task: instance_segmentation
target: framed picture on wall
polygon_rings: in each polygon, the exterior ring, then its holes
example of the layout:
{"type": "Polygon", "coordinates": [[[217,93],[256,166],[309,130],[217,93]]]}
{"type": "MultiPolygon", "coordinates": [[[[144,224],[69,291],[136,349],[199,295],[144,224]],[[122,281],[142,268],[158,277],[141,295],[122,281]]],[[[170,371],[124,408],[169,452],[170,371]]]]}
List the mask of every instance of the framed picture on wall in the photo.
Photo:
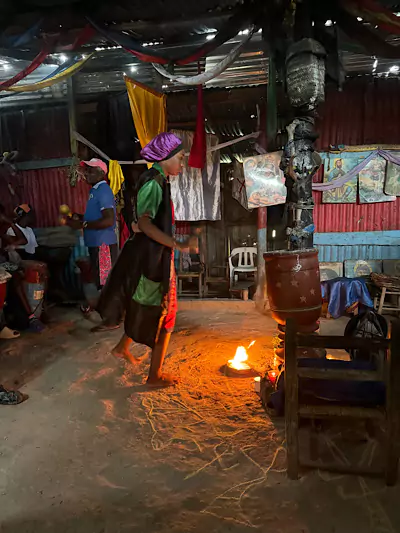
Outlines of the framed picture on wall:
{"type": "Polygon", "coordinates": [[[388,161],[386,169],[386,175],[384,189],[385,195],[400,196],[400,166],[388,161]]]}
{"type": "Polygon", "coordinates": [[[285,203],[287,191],[285,185],[285,177],[279,167],[282,153],[283,152],[279,151],[250,157],[244,159],[243,164],[248,205],[248,209],[281,204],[285,203]]]}
{"type": "Polygon", "coordinates": [[[359,174],[359,197],[360,203],[373,203],[395,201],[396,197],[394,196],[389,196],[384,193],[384,187],[386,171],[386,160],[378,156],[370,161],[359,174]]]}
{"type": "MultiPolygon", "coordinates": [[[[324,182],[327,183],[331,182],[343,176],[359,163],[359,157],[357,153],[351,154],[347,153],[342,155],[333,155],[324,159],[324,182]]],[[[340,187],[328,191],[324,191],[322,199],[323,203],[356,203],[357,199],[357,175],[355,177],[340,187]]]]}

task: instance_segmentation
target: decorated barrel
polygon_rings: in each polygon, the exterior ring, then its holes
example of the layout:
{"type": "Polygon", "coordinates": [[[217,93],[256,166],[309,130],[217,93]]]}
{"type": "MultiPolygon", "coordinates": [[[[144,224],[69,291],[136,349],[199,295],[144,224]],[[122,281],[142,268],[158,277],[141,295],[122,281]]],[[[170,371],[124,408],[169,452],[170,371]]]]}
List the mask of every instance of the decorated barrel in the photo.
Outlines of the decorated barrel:
{"type": "Polygon", "coordinates": [[[40,319],[43,308],[44,294],[46,287],[48,276],[48,269],[46,264],[42,262],[31,260],[25,260],[20,263],[24,271],[24,285],[27,298],[32,311],[36,318],[40,319]]]}
{"type": "Polygon", "coordinates": [[[268,252],[264,254],[266,269],[267,291],[272,316],[280,326],[285,325],[288,317],[294,319],[300,332],[311,332],[316,330],[321,311],[322,303],[318,257],[318,249],[308,249],[299,251],[280,251],[268,252]]]}

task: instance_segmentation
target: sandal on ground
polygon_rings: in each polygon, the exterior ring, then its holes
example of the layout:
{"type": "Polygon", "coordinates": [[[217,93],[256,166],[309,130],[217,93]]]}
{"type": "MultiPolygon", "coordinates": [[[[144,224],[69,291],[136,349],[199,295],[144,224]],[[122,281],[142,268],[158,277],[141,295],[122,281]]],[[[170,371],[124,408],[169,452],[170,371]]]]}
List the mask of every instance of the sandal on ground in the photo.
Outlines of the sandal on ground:
{"type": "Polygon", "coordinates": [[[26,395],[18,391],[10,391],[6,389],[2,386],[0,384],[0,405],[15,405],[19,404],[28,399],[28,395],[26,395]]]}
{"type": "Polygon", "coordinates": [[[0,339],[7,340],[15,339],[20,337],[20,332],[16,331],[17,330],[12,330],[6,326],[0,331],[0,339]]]}
{"type": "Polygon", "coordinates": [[[80,310],[84,317],[88,317],[91,313],[92,312],[92,308],[88,305],[80,305],[80,310]]]}

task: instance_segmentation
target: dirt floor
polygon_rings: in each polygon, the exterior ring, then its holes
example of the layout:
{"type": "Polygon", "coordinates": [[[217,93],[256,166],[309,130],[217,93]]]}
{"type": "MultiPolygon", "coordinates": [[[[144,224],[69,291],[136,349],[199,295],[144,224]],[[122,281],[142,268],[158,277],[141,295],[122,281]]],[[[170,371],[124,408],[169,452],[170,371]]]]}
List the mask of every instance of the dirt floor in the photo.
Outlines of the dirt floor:
{"type": "MultiPolygon", "coordinates": [[[[19,385],[31,398],[17,407],[1,406],[0,469],[0,531],[6,533],[40,532],[77,533],[157,532],[242,533],[258,528],[265,533],[391,533],[400,531],[400,487],[387,489],[382,480],[333,475],[316,471],[307,473],[297,482],[287,479],[283,422],[268,418],[253,390],[252,379],[232,379],[224,376],[219,369],[234,353],[237,345],[257,341],[249,353],[252,365],[259,371],[265,370],[273,359],[272,342],[276,324],[270,318],[257,314],[252,302],[187,302],[183,305],[166,364],[166,370],[180,374],[183,383],[175,389],[149,392],[144,385],[150,352],[137,345],[132,352],[142,360],[136,367],[115,358],[109,353],[121,333],[90,334],[90,323],[80,318],[75,310],[55,309],[54,324],[40,336],[26,335],[19,340],[0,345],[0,369],[3,385],[19,385]]],[[[326,441],[335,459],[347,462],[345,449],[336,438],[327,436],[326,441]]],[[[323,332],[342,333],[345,321],[323,322],[323,332]]],[[[375,448],[366,441],[366,452],[360,452],[360,460],[372,460],[375,448]]]]}

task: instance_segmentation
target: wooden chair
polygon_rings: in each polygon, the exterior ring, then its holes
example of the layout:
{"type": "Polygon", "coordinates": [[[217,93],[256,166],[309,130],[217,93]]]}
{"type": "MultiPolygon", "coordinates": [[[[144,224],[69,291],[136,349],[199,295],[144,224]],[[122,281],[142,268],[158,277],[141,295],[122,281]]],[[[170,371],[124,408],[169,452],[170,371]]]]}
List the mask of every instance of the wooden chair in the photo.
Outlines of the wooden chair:
{"type": "MultiPolygon", "coordinates": [[[[392,325],[390,341],[385,339],[380,340],[349,337],[306,335],[297,334],[294,321],[288,319],[286,325],[285,348],[285,413],[287,452],[287,469],[289,478],[298,479],[300,462],[298,435],[300,418],[313,420],[341,418],[364,420],[378,420],[386,428],[385,443],[385,467],[383,471],[336,464],[324,464],[319,461],[301,461],[302,466],[343,473],[353,473],[359,475],[383,475],[388,485],[394,485],[397,481],[399,453],[398,449],[400,410],[400,321],[395,321],[392,325]],[[316,405],[299,404],[299,378],[323,380],[364,381],[384,381],[386,389],[386,401],[384,406],[373,408],[337,405],[327,402],[316,405]],[[374,371],[367,370],[306,368],[298,366],[297,349],[306,347],[335,349],[352,348],[364,348],[372,346],[388,352],[381,369],[374,371]]],[[[314,448],[314,453],[309,454],[315,459],[315,441],[312,436],[310,440],[310,449],[314,448]]]]}
{"type": "Polygon", "coordinates": [[[183,263],[182,252],[179,255],[179,270],[176,274],[178,283],[178,296],[182,295],[183,291],[183,280],[188,280],[192,283],[192,280],[197,278],[198,282],[198,294],[199,298],[203,298],[203,279],[204,265],[201,263],[199,263],[199,271],[196,272],[192,271],[183,270],[183,263]]]}

